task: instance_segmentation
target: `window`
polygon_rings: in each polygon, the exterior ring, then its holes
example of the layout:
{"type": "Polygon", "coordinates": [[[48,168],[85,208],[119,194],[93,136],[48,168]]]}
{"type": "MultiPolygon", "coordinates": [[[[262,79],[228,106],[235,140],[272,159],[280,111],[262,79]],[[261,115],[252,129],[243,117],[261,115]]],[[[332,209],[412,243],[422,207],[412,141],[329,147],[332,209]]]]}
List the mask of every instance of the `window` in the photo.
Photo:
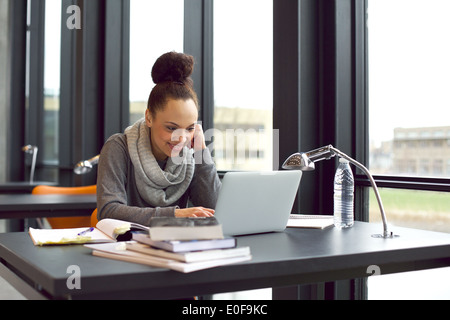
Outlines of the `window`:
{"type": "MultiPolygon", "coordinates": [[[[439,192],[398,189],[380,188],[380,192],[386,212],[389,223],[397,226],[400,225],[405,227],[450,233],[450,214],[447,213],[450,206],[450,198],[447,193],[439,192]]],[[[381,218],[378,205],[373,192],[370,193],[370,212],[371,222],[381,222],[381,218]]]]}
{"type": "Polygon", "coordinates": [[[61,34],[61,1],[46,1],[45,12],[45,30],[44,75],[44,109],[43,156],[44,162],[55,164],[58,162],[59,110],[60,100],[60,86],[61,34]]]}
{"type": "MultiPolygon", "coordinates": [[[[39,1],[27,0],[27,24],[25,49],[26,55],[24,62],[26,66],[25,93],[26,100],[25,105],[25,118],[26,122],[24,144],[38,147],[38,153],[35,180],[54,181],[58,179],[57,167],[59,163],[59,144],[60,134],[59,130],[60,110],[61,56],[61,43],[62,1],[39,1]]],[[[25,168],[27,177],[31,164],[31,157],[25,155],[25,168]]]]}
{"type": "MultiPolygon", "coordinates": [[[[450,79],[448,75],[450,71],[450,44],[445,40],[450,29],[450,22],[446,17],[450,9],[450,2],[445,0],[369,0],[368,9],[368,28],[369,32],[368,55],[369,66],[370,158],[370,169],[374,175],[388,175],[392,181],[420,181],[414,189],[406,184],[398,189],[382,188],[380,191],[387,214],[388,221],[395,225],[439,231],[450,232],[449,223],[446,213],[450,204],[450,194],[446,192],[421,191],[427,189],[434,179],[449,179],[450,149],[448,135],[450,125],[444,114],[450,106],[450,99],[445,88],[450,86],[450,79]]],[[[370,221],[376,221],[381,214],[371,191],[370,208],[370,221]]],[[[442,191],[449,189],[441,186],[442,191]]]]}
{"type": "Polygon", "coordinates": [[[378,0],[369,2],[368,9],[369,23],[369,61],[370,155],[370,170],[374,174],[430,176],[447,177],[446,171],[430,168],[431,163],[446,163],[450,158],[450,148],[446,134],[450,129],[449,121],[442,113],[450,107],[450,98],[445,90],[450,86],[450,59],[450,43],[445,41],[450,25],[447,14],[450,10],[450,2],[445,0],[378,0]],[[416,159],[420,162],[413,172],[402,172],[400,163],[406,163],[412,159],[416,159]],[[419,159],[425,155],[430,164],[425,159],[419,159]]]}
{"type": "Polygon", "coordinates": [[[172,51],[183,52],[184,18],[184,0],[155,0],[149,1],[135,0],[131,0],[130,5],[130,124],[143,117],[147,107],[147,103],[150,92],[154,85],[151,76],[151,70],[157,58],[166,52],[172,51]]]}
{"type": "Polygon", "coordinates": [[[218,170],[272,170],[273,139],[272,120],[273,98],[273,5],[272,0],[215,0],[214,5],[214,129],[211,134],[206,133],[206,138],[214,141],[214,157],[218,170]]]}

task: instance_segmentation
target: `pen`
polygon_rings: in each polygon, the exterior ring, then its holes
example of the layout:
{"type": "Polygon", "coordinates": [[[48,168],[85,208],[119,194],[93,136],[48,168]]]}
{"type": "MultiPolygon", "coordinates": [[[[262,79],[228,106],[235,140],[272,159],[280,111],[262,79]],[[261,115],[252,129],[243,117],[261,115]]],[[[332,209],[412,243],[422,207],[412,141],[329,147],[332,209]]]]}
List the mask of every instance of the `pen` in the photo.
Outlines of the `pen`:
{"type": "Polygon", "coordinates": [[[90,228],[89,228],[79,233],[78,232],[78,236],[80,236],[84,235],[89,232],[91,232],[95,229],[92,227],[90,228]]]}

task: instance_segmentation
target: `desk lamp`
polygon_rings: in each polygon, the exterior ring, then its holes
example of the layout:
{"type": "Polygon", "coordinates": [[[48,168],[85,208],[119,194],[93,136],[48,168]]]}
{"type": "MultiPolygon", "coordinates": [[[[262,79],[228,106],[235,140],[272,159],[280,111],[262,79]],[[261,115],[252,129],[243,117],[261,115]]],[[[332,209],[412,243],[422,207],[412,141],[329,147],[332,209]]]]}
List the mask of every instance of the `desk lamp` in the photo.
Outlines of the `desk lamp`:
{"type": "Polygon", "coordinates": [[[85,160],[78,162],[74,168],[74,173],[78,175],[83,175],[91,171],[94,165],[97,165],[99,160],[99,155],[96,156],[88,160],[85,160]]]}
{"type": "Polygon", "coordinates": [[[32,163],[30,171],[30,184],[33,183],[37,156],[38,151],[38,147],[37,146],[27,145],[23,147],[22,146],[22,151],[28,154],[32,154],[32,163]]]}
{"type": "Polygon", "coordinates": [[[366,167],[331,145],[329,145],[303,153],[296,153],[287,158],[287,159],[282,166],[283,169],[288,170],[294,170],[311,171],[315,169],[314,163],[323,160],[328,160],[336,155],[345,159],[363,171],[369,179],[372,187],[375,193],[380,210],[383,223],[383,234],[378,234],[372,235],[372,237],[379,238],[394,238],[398,236],[388,231],[387,221],[384,209],[378,189],[372,176],[366,167]]]}

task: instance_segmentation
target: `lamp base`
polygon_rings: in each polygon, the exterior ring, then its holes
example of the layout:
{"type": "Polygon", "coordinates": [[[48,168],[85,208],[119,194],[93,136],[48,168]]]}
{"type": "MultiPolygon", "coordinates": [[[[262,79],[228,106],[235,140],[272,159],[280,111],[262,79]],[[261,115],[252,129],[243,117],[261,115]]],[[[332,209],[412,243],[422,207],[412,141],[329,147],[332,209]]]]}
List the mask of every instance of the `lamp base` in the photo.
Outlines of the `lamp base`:
{"type": "Polygon", "coordinates": [[[391,232],[385,235],[381,234],[373,234],[372,237],[375,238],[379,238],[390,239],[397,238],[400,236],[398,235],[394,235],[393,232],[391,232]]]}

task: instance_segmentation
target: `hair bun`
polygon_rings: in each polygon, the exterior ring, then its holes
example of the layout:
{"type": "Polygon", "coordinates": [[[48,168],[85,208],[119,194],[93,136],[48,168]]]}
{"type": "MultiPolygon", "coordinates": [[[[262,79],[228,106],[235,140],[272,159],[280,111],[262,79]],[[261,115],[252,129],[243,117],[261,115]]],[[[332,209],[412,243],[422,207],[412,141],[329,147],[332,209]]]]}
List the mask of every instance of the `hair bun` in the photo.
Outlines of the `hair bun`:
{"type": "Polygon", "coordinates": [[[181,82],[183,83],[192,75],[194,67],[194,59],[192,56],[182,53],[172,52],[168,52],[159,57],[155,63],[152,70],[152,78],[155,84],[172,81],[173,82],[181,82]]]}

